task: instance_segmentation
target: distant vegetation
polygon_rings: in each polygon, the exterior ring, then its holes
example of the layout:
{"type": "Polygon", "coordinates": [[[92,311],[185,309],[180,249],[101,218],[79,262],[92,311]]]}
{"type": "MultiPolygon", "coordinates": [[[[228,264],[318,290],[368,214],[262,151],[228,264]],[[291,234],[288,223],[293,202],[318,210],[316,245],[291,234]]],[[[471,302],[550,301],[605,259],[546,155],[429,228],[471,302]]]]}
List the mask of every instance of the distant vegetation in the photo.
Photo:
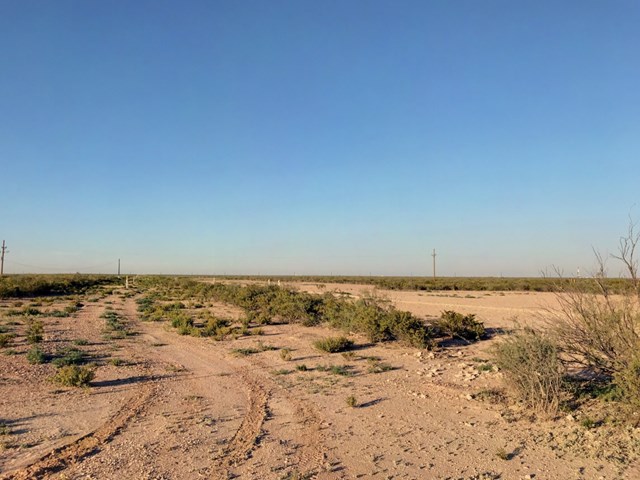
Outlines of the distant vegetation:
{"type": "Polygon", "coordinates": [[[205,283],[186,278],[168,277],[142,277],[138,279],[138,286],[147,292],[146,296],[138,299],[138,308],[144,318],[150,320],[166,320],[182,334],[197,336],[213,336],[219,340],[228,335],[250,335],[249,327],[273,323],[297,323],[307,326],[326,324],[339,330],[363,334],[370,342],[380,342],[396,340],[408,345],[420,348],[434,347],[438,339],[455,338],[478,340],[484,336],[484,327],[471,316],[462,316],[450,311],[440,320],[426,321],[416,317],[409,312],[398,310],[385,300],[374,296],[368,296],[355,300],[339,297],[331,293],[311,294],[273,285],[242,285],[222,283],[205,283]],[[226,303],[242,308],[246,314],[241,328],[232,328],[226,320],[200,318],[201,327],[185,310],[185,305],[179,301],[205,303],[212,300],[226,303]]]}
{"type": "Polygon", "coordinates": [[[7,275],[0,277],[0,298],[12,298],[45,296],[68,295],[85,293],[94,287],[109,284],[114,282],[114,276],[100,275],[83,275],[78,274],[74,275],[7,275]]]}
{"type": "MultiPolygon", "coordinates": [[[[530,277],[439,277],[435,278],[429,277],[360,276],[222,276],[217,278],[235,280],[298,282],[303,282],[323,284],[329,283],[342,284],[354,284],[371,285],[381,289],[416,291],[520,291],[553,292],[561,291],[572,285],[579,285],[583,288],[594,290],[592,278],[530,277]]],[[[611,278],[605,280],[610,290],[619,292],[624,291],[631,287],[628,279],[622,278],[611,278]]]]}

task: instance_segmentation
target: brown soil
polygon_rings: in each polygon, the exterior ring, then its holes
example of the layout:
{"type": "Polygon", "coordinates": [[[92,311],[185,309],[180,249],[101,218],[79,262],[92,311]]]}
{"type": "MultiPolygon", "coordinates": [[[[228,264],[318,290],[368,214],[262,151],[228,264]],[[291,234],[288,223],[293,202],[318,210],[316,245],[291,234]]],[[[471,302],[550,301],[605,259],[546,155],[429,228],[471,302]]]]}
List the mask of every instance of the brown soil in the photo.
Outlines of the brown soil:
{"type": "MultiPolygon", "coordinates": [[[[80,338],[89,342],[81,347],[97,362],[96,376],[88,389],[62,388],[49,381],[56,368],[51,364],[31,365],[25,359],[24,324],[11,327],[19,334],[10,347],[15,355],[0,355],[0,421],[7,429],[0,438],[0,478],[133,479],[235,478],[252,479],[316,478],[321,479],[459,479],[488,478],[519,479],[640,478],[638,462],[629,446],[639,438],[635,429],[616,436],[604,435],[605,429],[585,429],[577,418],[532,421],[529,414],[506,406],[494,392],[501,385],[500,374],[490,367],[488,351],[497,338],[471,345],[454,345],[431,353],[394,344],[370,345],[362,338],[352,336],[359,348],[349,355],[320,353],[312,347],[313,340],[337,334],[329,328],[276,325],[264,327],[264,335],[221,341],[181,336],[164,324],[139,322],[134,299],[113,295],[87,305],[71,318],[45,318],[45,348],[51,352],[80,338]],[[104,320],[100,316],[108,306],[126,317],[136,335],[110,340],[103,338],[104,320]],[[235,349],[254,347],[260,352],[242,356],[235,349]],[[392,368],[373,374],[373,364],[392,368]],[[291,359],[282,358],[281,348],[291,349],[291,359]],[[346,403],[351,395],[357,400],[354,408],[346,403]],[[330,366],[345,368],[331,372],[330,366]]],[[[538,314],[554,302],[551,294],[452,292],[448,295],[411,292],[381,292],[400,308],[422,315],[436,315],[446,308],[475,314],[491,328],[512,328],[514,315],[527,322],[539,321],[538,314]]],[[[300,284],[308,291],[338,290],[357,296],[372,289],[361,286],[300,284]]],[[[227,306],[213,305],[211,309],[239,315],[227,306]]],[[[5,301],[0,316],[12,305],[5,301]]]]}

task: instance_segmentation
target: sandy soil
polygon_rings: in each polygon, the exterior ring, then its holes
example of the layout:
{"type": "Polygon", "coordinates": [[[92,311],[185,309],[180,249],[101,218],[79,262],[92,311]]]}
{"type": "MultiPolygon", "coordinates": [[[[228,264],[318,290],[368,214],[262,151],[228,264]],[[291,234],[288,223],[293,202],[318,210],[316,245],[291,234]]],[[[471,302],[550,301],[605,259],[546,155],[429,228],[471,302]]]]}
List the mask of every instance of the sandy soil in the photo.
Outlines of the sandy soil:
{"type": "MultiPolygon", "coordinates": [[[[264,335],[225,341],[180,336],[163,324],[139,322],[134,299],[113,295],[87,305],[71,318],[45,318],[45,347],[52,349],[81,338],[89,342],[83,348],[97,361],[96,377],[88,390],[56,387],[49,379],[56,369],[50,364],[30,365],[23,354],[29,347],[19,336],[11,347],[15,355],[0,355],[0,421],[10,430],[0,437],[0,478],[119,479],[174,479],[195,478],[292,479],[296,478],[453,479],[559,479],[640,478],[637,460],[615,460],[625,455],[625,439],[611,440],[581,426],[576,418],[532,422],[526,413],[484,400],[481,393],[500,386],[500,373],[489,367],[487,350],[496,339],[468,346],[454,346],[431,353],[392,344],[371,346],[362,338],[353,336],[360,348],[349,355],[320,353],[312,347],[313,340],[337,333],[326,328],[279,325],[264,327],[264,335]],[[124,316],[137,334],[124,339],[104,340],[104,308],[112,308],[124,316]],[[234,349],[254,347],[260,352],[242,356],[234,349]],[[371,370],[374,365],[387,367],[378,374],[371,370]],[[349,396],[355,397],[356,407],[346,404],[349,396]],[[332,373],[329,366],[345,367],[332,373]],[[290,349],[290,358],[280,352],[290,349]]],[[[489,327],[510,327],[514,314],[524,321],[536,321],[538,313],[554,301],[552,295],[453,292],[449,295],[412,292],[381,292],[399,307],[421,315],[438,315],[444,308],[477,314],[489,327]]],[[[371,288],[363,286],[302,284],[298,287],[311,291],[338,290],[359,296],[371,288]]],[[[225,305],[211,305],[211,310],[240,315],[225,305]]]]}

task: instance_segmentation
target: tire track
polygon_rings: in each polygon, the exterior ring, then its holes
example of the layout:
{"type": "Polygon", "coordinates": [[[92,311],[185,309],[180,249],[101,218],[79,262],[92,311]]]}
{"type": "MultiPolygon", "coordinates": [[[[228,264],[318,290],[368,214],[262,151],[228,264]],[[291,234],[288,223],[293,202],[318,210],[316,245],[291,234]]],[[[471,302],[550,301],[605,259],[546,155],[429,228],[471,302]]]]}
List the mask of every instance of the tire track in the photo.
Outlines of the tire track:
{"type": "Polygon", "coordinates": [[[121,432],[131,420],[141,414],[157,394],[157,387],[154,382],[137,390],[116,414],[100,427],[94,431],[81,437],[69,444],[54,450],[45,455],[28,467],[15,472],[8,472],[0,477],[3,480],[13,479],[18,480],[38,478],[44,478],[77,462],[99,450],[100,446],[108,442],[121,432]]]}
{"type": "Polygon", "coordinates": [[[227,444],[213,461],[213,467],[217,478],[229,478],[230,469],[243,463],[250,455],[258,443],[263,432],[262,428],[268,414],[268,403],[270,396],[270,391],[258,381],[249,375],[245,368],[238,371],[238,375],[246,386],[249,392],[248,409],[239,428],[227,444]]]}
{"type": "MultiPolygon", "coordinates": [[[[281,400],[291,405],[295,423],[302,427],[296,435],[297,449],[293,456],[294,464],[299,475],[308,475],[312,478],[320,478],[323,472],[331,472],[334,466],[341,462],[329,462],[327,454],[326,437],[322,425],[322,421],[313,405],[297,396],[289,389],[279,384],[269,377],[261,375],[260,383],[270,385],[269,389],[272,393],[269,399],[274,401],[281,400]]],[[[269,366],[263,360],[255,360],[253,364],[254,369],[257,365],[261,374],[269,375],[269,366]]],[[[330,478],[343,478],[343,476],[332,473],[330,478]]],[[[291,434],[290,428],[287,433],[291,434]]]]}

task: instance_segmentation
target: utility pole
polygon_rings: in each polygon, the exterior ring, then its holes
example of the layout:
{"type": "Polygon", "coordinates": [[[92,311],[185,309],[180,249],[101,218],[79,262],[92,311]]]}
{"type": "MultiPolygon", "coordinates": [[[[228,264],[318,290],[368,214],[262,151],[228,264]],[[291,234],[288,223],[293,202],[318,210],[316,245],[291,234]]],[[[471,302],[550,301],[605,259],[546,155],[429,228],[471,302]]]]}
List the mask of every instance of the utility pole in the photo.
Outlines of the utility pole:
{"type": "Polygon", "coordinates": [[[434,248],[431,256],[433,257],[433,277],[435,281],[436,275],[436,252],[434,248]]]}
{"type": "Polygon", "coordinates": [[[4,264],[4,260],[6,249],[5,239],[4,241],[3,239],[2,244],[0,258],[0,276],[3,276],[4,264]]]}
{"type": "Polygon", "coordinates": [[[120,259],[118,259],[118,277],[120,277],[120,259]]]}

